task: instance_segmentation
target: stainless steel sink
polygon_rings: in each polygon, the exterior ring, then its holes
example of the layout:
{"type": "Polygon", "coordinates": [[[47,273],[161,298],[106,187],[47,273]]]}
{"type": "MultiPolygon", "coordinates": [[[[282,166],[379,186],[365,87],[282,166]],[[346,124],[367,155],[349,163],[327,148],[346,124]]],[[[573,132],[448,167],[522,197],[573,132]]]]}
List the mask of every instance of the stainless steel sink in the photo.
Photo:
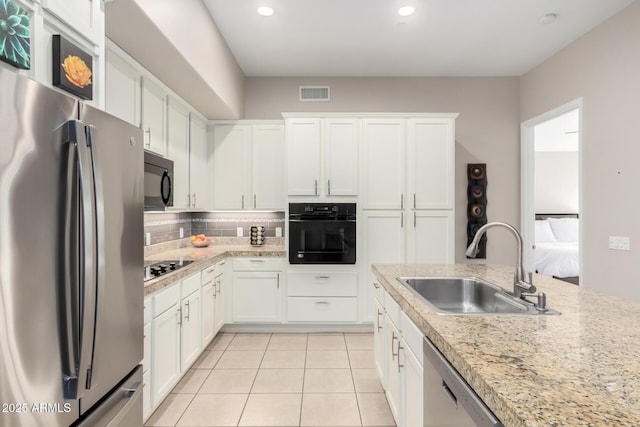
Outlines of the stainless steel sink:
{"type": "Polygon", "coordinates": [[[475,277],[457,277],[453,278],[435,277],[402,277],[397,279],[405,286],[435,308],[439,314],[463,314],[467,315],[488,314],[511,314],[515,315],[532,314],[559,314],[553,310],[542,313],[535,308],[534,304],[518,299],[507,293],[500,287],[475,277]]]}

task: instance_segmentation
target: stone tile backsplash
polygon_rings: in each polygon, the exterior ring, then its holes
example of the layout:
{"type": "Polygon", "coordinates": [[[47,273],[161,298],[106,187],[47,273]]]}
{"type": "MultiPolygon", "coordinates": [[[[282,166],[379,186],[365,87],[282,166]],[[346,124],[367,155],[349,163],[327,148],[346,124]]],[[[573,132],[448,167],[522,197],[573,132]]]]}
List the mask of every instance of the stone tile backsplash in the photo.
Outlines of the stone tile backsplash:
{"type": "Polygon", "coordinates": [[[213,237],[236,237],[238,227],[243,227],[243,235],[248,241],[251,225],[264,225],[266,237],[275,237],[276,228],[280,227],[284,237],[285,219],[285,212],[228,212],[221,211],[217,212],[152,212],[144,214],[144,233],[151,233],[151,245],[179,239],[180,228],[184,228],[184,237],[197,234],[203,234],[213,237]]]}

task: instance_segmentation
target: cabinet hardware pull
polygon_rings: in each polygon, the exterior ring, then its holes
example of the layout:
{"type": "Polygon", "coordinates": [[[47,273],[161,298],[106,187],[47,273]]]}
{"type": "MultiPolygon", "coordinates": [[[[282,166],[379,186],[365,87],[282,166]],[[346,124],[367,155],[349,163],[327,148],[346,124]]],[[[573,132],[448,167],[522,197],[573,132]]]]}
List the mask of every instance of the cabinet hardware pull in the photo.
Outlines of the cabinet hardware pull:
{"type": "Polygon", "coordinates": [[[187,194],[187,198],[188,202],[187,203],[187,207],[190,207],[191,205],[191,198],[190,194],[187,194]]]}
{"type": "Polygon", "coordinates": [[[318,181],[316,180],[314,180],[314,194],[317,195],[318,195],[318,181]]]}
{"type": "Polygon", "coordinates": [[[256,259],[251,259],[250,262],[255,263],[263,263],[266,261],[262,260],[256,259]]]}
{"type": "Polygon", "coordinates": [[[380,285],[376,284],[378,283],[373,282],[373,285],[375,289],[379,289],[380,285]]]}
{"type": "Polygon", "coordinates": [[[405,227],[404,226],[404,213],[401,213],[401,228],[405,227]]]}
{"type": "Polygon", "coordinates": [[[416,195],[414,192],[413,197],[413,208],[416,209],[416,195]]]}
{"type": "Polygon", "coordinates": [[[244,209],[244,205],[245,197],[243,193],[242,197],[241,208],[244,209]]]}
{"type": "Polygon", "coordinates": [[[280,273],[277,273],[277,287],[279,290],[280,284],[280,273]]]}
{"type": "Polygon", "coordinates": [[[180,308],[179,307],[177,311],[178,317],[178,325],[182,325],[182,309],[180,308]]]}
{"type": "Polygon", "coordinates": [[[329,305],[330,303],[330,301],[316,301],[315,304],[325,305],[329,305]]]}
{"type": "Polygon", "coordinates": [[[213,273],[215,270],[215,268],[211,268],[213,269],[210,269],[206,272],[210,273],[213,273]]]}
{"type": "Polygon", "coordinates": [[[414,228],[416,228],[417,224],[417,215],[415,211],[414,212],[414,228]]]}
{"type": "Polygon", "coordinates": [[[391,349],[392,356],[392,360],[395,360],[395,357],[399,355],[398,354],[394,352],[393,348],[394,346],[394,342],[397,338],[398,339],[395,335],[395,333],[396,332],[392,331],[391,349]]]}
{"type": "Polygon", "coordinates": [[[328,181],[328,195],[331,195],[331,191],[330,180],[326,180],[328,181]]]}
{"type": "Polygon", "coordinates": [[[148,142],[145,144],[147,148],[151,149],[151,128],[147,128],[146,132],[149,136],[148,138],[148,142]]]}
{"type": "Polygon", "coordinates": [[[222,281],[220,280],[218,280],[217,283],[218,284],[217,289],[217,293],[220,294],[221,292],[222,281]]]}
{"type": "Polygon", "coordinates": [[[318,280],[329,280],[330,278],[330,276],[315,276],[315,279],[318,280]]]}
{"type": "Polygon", "coordinates": [[[190,303],[188,300],[185,304],[187,309],[187,315],[186,313],[185,318],[188,322],[190,318],[190,303]]]}
{"type": "Polygon", "coordinates": [[[382,326],[380,324],[380,318],[382,314],[378,309],[377,312],[377,327],[378,333],[382,328],[382,326]]]}
{"type": "Polygon", "coordinates": [[[401,209],[404,209],[404,200],[403,193],[401,193],[401,209]]]}
{"type": "Polygon", "coordinates": [[[196,207],[196,194],[194,191],[193,196],[193,207],[196,207]]]}
{"type": "Polygon", "coordinates": [[[253,206],[255,210],[257,206],[256,198],[256,194],[254,194],[253,199],[253,203],[254,201],[253,206]]]}
{"type": "Polygon", "coordinates": [[[403,368],[404,368],[404,364],[400,364],[400,350],[402,350],[405,348],[401,346],[400,341],[398,344],[398,361],[397,359],[398,372],[400,372],[400,369],[403,368]]]}

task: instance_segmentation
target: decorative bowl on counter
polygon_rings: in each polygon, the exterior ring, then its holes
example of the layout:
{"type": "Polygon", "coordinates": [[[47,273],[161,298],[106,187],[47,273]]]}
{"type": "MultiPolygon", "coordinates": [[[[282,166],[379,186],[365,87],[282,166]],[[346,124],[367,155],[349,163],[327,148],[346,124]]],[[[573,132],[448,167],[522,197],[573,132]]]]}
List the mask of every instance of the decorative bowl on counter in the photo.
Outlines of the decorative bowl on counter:
{"type": "Polygon", "coordinates": [[[211,237],[207,237],[202,234],[198,234],[200,235],[193,236],[193,234],[190,238],[190,241],[193,246],[198,248],[207,247],[212,243],[212,241],[211,237]]]}

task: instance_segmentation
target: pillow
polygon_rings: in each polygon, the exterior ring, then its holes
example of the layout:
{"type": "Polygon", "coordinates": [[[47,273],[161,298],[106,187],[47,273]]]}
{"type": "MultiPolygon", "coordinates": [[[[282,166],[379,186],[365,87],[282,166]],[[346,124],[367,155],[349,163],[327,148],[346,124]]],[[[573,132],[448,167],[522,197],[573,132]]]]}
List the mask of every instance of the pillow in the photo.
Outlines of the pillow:
{"type": "Polygon", "coordinates": [[[549,218],[548,220],[554,235],[558,241],[567,242],[575,242],[579,241],[579,225],[577,218],[549,218]]]}
{"type": "Polygon", "coordinates": [[[544,242],[555,242],[556,240],[550,225],[547,220],[535,220],[535,242],[543,243],[544,242]]]}

